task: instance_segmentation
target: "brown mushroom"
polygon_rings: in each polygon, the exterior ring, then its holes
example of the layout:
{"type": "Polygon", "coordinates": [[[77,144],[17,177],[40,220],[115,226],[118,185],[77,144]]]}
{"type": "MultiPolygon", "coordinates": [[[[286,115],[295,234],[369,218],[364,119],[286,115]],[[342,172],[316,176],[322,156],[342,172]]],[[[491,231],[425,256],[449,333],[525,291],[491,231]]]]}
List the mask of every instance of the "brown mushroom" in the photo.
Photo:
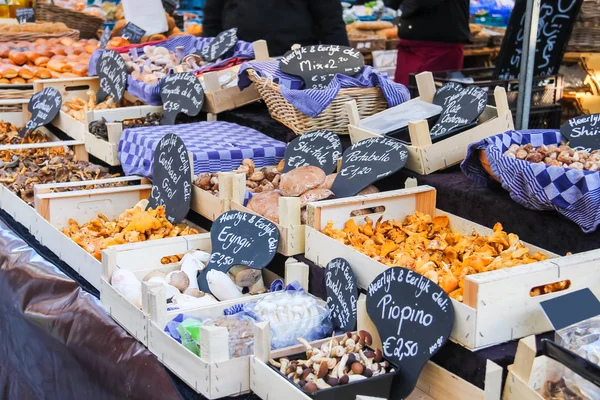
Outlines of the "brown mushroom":
{"type": "Polygon", "coordinates": [[[282,195],[289,197],[297,197],[310,190],[318,187],[325,181],[326,177],[325,173],[320,168],[312,166],[302,166],[282,175],[279,187],[282,195]]]}
{"type": "Polygon", "coordinates": [[[330,190],[321,188],[317,188],[308,191],[304,193],[300,196],[301,207],[305,207],[309,203],[332,198],[336,195],[330,190]]]}

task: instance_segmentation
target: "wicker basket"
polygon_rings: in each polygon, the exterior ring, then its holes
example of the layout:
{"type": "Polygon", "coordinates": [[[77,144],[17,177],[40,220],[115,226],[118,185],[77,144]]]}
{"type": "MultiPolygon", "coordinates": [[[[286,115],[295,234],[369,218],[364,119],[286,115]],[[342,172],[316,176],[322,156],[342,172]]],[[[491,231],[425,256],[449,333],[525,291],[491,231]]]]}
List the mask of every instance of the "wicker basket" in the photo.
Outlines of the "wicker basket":
{"type": "Polygon", "coordinates": [[[494,179],[498,182],[500,183],[500,181],[494,174],[489,163],[484,149],[479,150],[479,159],[484,170],[494,179]]]}
{"type": "Polygon", "coordinates": [[[80,37],[84,39],[97,38],[97,32],[105,21],[101,18],[94,16],[85,13],[64,8],[55,5],[53,0],[50,0],[50,3],[41,3],[40,1],[36,2],[36,19],[40,21],[57,22],[64,22],[69,28],[77,30],[80,32],[80,37]]]}
{"type": "Polygon", "coordinates": [[[386,49],[386,38],[374,35],[348,35],[350,46],[358,50],[362,53],[372,53],[373,51],[384,50],[386,49]]]}
{"type": "Polygon", "coordinates": [[[387,109],[388,105],[380,88],[353,88],[341,89],[336,97],[328,107],[320,114],[314,118],[300,112],[282,96],[279,85],[259,76],[254,70],[248,69],[248,76],[253,81],[269,110],[271,117],[285,125],[299,135],[313,131],[323,129],[329,130],[337,134],[348,134],[349,119],[345,107],[345,103],[352,100],[357,101],[360,117],[364,118],[387,109]]]}
{"type": "Polygon", "coordinates": [[[70,29],[65,32],[56,33],[34,32],[0,32],[0,42],[15,42],[24,41],[33,42],[38,39],[65,38],[70,38],[74,40],[79,40],[80,36],[80,32],[74,29],[70,29]]]}

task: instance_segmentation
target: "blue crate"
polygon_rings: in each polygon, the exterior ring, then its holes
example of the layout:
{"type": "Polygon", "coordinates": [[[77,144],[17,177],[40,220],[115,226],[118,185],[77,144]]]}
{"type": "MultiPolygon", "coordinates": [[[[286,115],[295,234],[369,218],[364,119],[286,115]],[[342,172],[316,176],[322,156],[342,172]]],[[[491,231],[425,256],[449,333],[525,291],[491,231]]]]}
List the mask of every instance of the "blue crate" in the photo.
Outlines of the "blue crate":
{"type": "Polygon", "coordinates": [[[205,0],[180,0],[180,9],[190,9],[188,10],[202,9],[204,8],[205,0]]]}

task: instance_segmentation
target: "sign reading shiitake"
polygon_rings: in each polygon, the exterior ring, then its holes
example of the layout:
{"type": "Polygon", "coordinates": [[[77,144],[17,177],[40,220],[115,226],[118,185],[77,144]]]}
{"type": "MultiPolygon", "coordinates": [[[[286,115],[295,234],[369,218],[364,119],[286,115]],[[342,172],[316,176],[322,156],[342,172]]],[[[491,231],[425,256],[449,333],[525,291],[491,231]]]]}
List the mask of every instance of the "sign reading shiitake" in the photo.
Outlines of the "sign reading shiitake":
{"type": "Polygon", "coordinates": [[[303,166],[315,166],[320,168],[328,175],[334,172],[337,165],[337,160],[342,156],[342,146],[341,141],[338,135],[328,130],[320,130],[308,133],[297,137],[291,142],[287,146],[285,154],[285,165],[282,172],[286,173],[296,168],[303,166]]]}
{"type": "Polygon", "coordinates": [[[178,114],[182,113],[191,116],[197,116],[200,112],[202,108],[204,100],[204,91],[201,83],[195,74],[188,72],[169,75],[163,78],[161,82],[160,93],[163,104],[163,114],[160,121],[161,125],[173,125],[178,114]]]}
{"type": "Polygon", "coordinates": [[[600,114],[590,114],[571,119],[561,126],[560,132],[565,139],[569,141],[571,148],[580,149],[584,149],[590,152],[594,150],[600,149],[600,114]]]}
{"type": "Polygon", "coordinates": [[[454,309],[450,298],[443,289],[430,280],[412,270],[400,267],[386,269],[368,286],[366,306],[368,314],[378,330],[382,344],[384,357],[397,366],[399,378],[393,389],[392,398],[405,398],[413,391],[425,363],[447,342],[454,324],[454,309]]]}
{"type": "Polygon", "coordinates": [[[100,87],[97,96],[97,102],[100,103],[104,101],[109,95],[113,99],[115,103],[119,103],[123,96],[127,86],[127,71],[125,62],[122,56],[118,53],[112,50],[104,50],[100,56],[97,65],[97,72],[100,83],[100,87]]]}
{"type": "Polygon", "coordinates": [[[226,273],[235,265],[242,265],[254,269],[262,269],[270,263],[277,251],[280,236],[276,225],[272,222],[257,215],[239,211],[228,211],[217,218],[211,228],[211,235],[212,251],[211,258],[207,266],[198,277],[199,289],[207,293],[211,293],[207,280],[207,273],[214,269],[226,273]]]}
{"type": "Polygon", "coordinates": [[[24,137],[27,133],[33,133],[38,128],[48,124],[58,115],[62,105],[62,96],[56,89],[49,87],[33,95],[28,105],[28,111],[32,114],[30,119],[20,133],[20,137],[24,137]]]}

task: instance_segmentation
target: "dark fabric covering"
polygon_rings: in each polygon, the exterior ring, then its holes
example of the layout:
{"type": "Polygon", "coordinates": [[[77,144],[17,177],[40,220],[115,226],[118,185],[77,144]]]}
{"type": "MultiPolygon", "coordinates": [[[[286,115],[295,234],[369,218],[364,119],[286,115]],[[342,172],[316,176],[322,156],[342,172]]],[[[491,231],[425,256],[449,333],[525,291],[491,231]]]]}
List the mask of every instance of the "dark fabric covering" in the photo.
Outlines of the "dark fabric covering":
{"type": "Polygon", "coordinates": [[[408,87],[410,75],[428,71],[430,72],[454,70],[462,70],[464,61],[464,44],[455,44],[406,40],[401,40],[398,45],[397,66],[394,81],[408,87]]]}
{"type": "Polygon", "coordinates": [[[285,54],[295,44],[307,45],[322,44],[348,45],[348,39],[342,17],[342,8],[340,0],[264,0],[260,1],[242,0],[207,0],[204,7],[203,35],[210,37],[217,35],[221,32],[233,28],[238,28],[238,35],[239,39],[251,42],[262,39],[266,39],[271,57],[285,54]]]}

